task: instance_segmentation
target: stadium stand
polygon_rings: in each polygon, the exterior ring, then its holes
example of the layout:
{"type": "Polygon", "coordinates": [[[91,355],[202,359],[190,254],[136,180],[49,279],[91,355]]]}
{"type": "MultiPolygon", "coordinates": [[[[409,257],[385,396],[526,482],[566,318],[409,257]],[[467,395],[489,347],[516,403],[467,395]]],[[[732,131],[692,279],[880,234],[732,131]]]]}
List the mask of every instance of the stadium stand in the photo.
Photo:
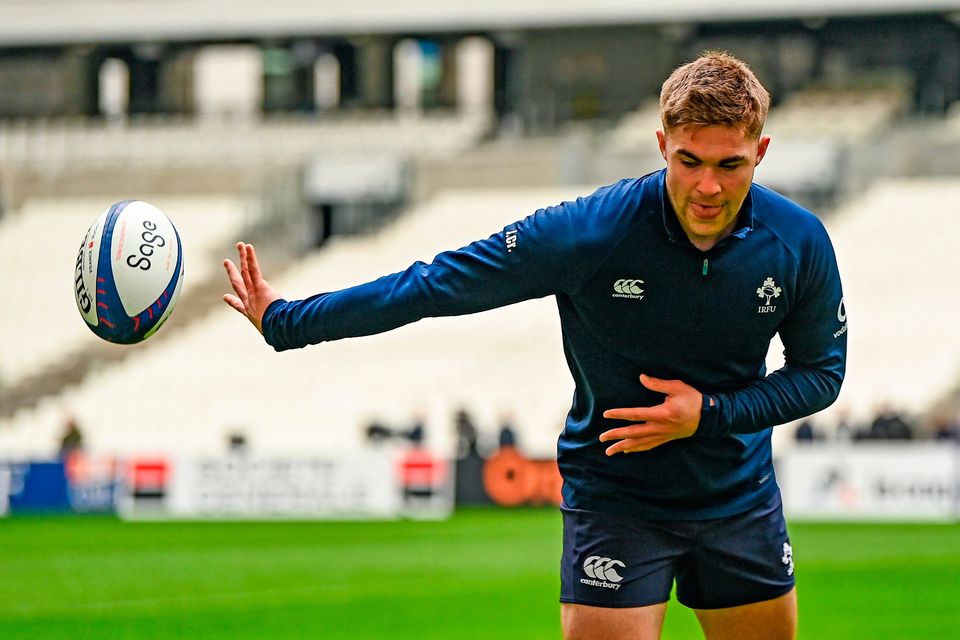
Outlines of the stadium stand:
{"type": "Polygon", "coordinates": [[[848,408],[863,420],[882,402],[921,415],[953,388],[960,375],[960,333],[956,332],[957,312],[950,299],[956,286],[949,284],[956,260],[951,244],[942,235],[955,224],[955,212],[948,204],[960,197],[960,180],[953,178],[893,179],[879,182],[858,197],[842,206],[827,223],[837,251],[844,287],[850,327],[848,374],[838,402],[827,414],[848,408]]]}
{"type": "Polygon", "coordinates": [[[344,158],[381,160],[391,154],[404,157],[428,156],[438,161],[476,143],[490,125],[485,117],[472,113],[468,116],[433,114],[428,116],[355,114],[321,119],[292,116],[233,120],[210,118],[197,121],[159,116],[136,118],[123,123],[44,119],[0,121],[0,166],[20,177],[15,195],[0,194],[16,205],[0,219],[0,247],[6,247],[0,262],[19,278],[10,281],[10,293],[21,297],[40,320],[21,330],[22,320],[7,314],[2,321],[5,356],[0,364],[0,388],[9,388],[40,373],[77,348],[86,329],[76,323],[68,323],[69,329],[50,326],[72,310],[69,298],[48,295],[67,281],[63,255],[74,256],[81,236],[99,212],[114,201],[130,197],[152,201],[171,216],[185,240],[186,294],[205,282],[212,262],[205,253],[210,246],[228,246],[247,228],[271,213],[263,203],[277,197],[275,183],[280,181],[287,210],[303,206],[297,195],[297,175],[304,164],[321,157],[342,165],[344,158]],[[236,175],[224,181],[207,172],[216,171],[229,175],[233,166],[236,175]],[[146,186],[171,195],[150,197],[146,186]],[[283,167],[281,174],[271,173],[270,167],[283,167]],[[192,197],[186,193],[223,194],[192,197]],[[64,272],[47,266],[62,263],[64,272]],[[77,192],[99,194],[78,197],[77,192]],[[42,244],[30,240],[44,237],[42,244]]]}
{"type": "MultiPolygon", "coordinates": [[[[347,449],[362,446],[362,429],[368,421],[402,422],[418,411],[426,412],[428,436],[440,447],[451,447],[450,419],[458,408],[467,406],[480,422],[493,428],[502,412],[509,411],[523,428],[523,443],[527,449],[550,456],[573,388],[563,359],[555,308],[551,300],[540,300],[465,318],[425,320],[392,333],[356,341],[345,341],[281,355],[274,355],[235,312],[221,307],[179,333],[177,339],[144,344],[134,357],[94,373],[55,402],[50,400],[0,423],[0,449],[13,454],[50,454],[66,411],[78,416],[90,450],[114,453],[219,453],[225,449],[227,432],[244,432],[257,452],[302,453],[309,450],[347,449]],[[163,390],[158,406],[144,406],[144,388],[163,390]],[[109,403],[111,412],[99,410],[109,403]]],[[[276,287],[296,297],[360,282],[405,267],[415,259],[429,260],[440,250],[456,247],[498,231],[503,225],[533,212],[539,206],[583,193],[585,189],[452,192],[425,203],[372,236],[338,239],[275,279],[276,287]]]]}
{"type": "Polygon", "coordinates": [[[771,110],[764,132],[772,137],[772,150],[757,169],[757,180],[800,201],[817,211],[832,208],[842,187],[844,168],[851,150],[887,133],[908,107],[908,95],[905,90],[891,86],[877,89],[811,89],[790,94],[785,101],[771,110]]]}

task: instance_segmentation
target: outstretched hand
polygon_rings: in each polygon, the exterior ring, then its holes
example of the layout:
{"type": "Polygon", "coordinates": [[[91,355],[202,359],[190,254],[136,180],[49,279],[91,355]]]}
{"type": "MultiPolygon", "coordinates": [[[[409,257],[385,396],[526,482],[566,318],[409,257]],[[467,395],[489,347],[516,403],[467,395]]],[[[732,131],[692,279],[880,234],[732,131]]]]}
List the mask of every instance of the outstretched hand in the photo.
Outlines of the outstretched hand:
{"type": "Polygon", "coordinates": [[[667,395],[663,403],[650,407],[623,408],[611,409],[604,412],[603,417],[611,419],[626,420],[636,423],[612,429],[600,434],[600,442],[619,440],[605,450],[608,456],[621,452],[626,453],[650,450],[672,440],[689,437],[695,433],[699,425],[703,395],[695,388],[679,380],[664,380],[645,375],[640,376],[641,383],[648,389],[667,395]]]}
{"type": "Polygon", "coordinates": [[[251,244],[238,242],[236,246],[238,253],[239,268],[229,259],[224,260],[223,264],[235,294],[224,294],[223,299],[227,304],[248,318],[262,335],[262,320],[264,312],[271,303],[281,297],[263,278],[254,248],[251,244]]]}

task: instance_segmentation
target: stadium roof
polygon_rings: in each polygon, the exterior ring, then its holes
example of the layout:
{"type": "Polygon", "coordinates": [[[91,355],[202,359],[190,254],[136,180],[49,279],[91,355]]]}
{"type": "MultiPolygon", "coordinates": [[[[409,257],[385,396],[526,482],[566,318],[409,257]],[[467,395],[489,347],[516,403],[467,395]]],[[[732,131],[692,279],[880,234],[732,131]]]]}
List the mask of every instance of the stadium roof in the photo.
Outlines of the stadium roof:
{"type": "Polygon", "coordinates": [[[960,0],[631,0],[488,0],[484,2],[459,2],[455,0],[275,0],[266,3],[259,0],[0,0],[0,46],[36,45],[76,42],[258,38],[277,36],[459,31],[463,32],[505,29],[625,24],[740,21],[774,19],[960,12],[960,0]]]}

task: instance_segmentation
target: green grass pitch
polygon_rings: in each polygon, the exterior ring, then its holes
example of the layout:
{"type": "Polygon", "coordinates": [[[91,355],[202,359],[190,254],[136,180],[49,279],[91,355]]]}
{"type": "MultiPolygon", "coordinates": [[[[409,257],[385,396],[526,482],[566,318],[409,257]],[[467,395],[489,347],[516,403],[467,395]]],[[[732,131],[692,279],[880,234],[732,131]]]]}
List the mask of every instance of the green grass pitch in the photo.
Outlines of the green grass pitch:
{"type": "MultiPolygon", "coordinates": [[[[361,522],[127,523],[105,517],[18,517],[0,520],[0,638],[110,638],[190,639],[339,638],[440,639],[559,638],[558,605],[559,513],[551,509],[506,510],[470,508],[443,522],[361,522]]],[[[960,638],[960,525],[791,524],[801,605],[802,640],[960,638]]],[[[667,614],[664,639],[682,640],[701,638],[693,614],[673,602],[667,614]]]]}

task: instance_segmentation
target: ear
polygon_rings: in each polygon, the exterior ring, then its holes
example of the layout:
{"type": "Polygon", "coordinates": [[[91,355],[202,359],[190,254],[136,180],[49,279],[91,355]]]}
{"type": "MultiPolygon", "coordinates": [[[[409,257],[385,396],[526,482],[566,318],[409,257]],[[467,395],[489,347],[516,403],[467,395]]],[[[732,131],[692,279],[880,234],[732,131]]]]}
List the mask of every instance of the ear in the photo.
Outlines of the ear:
{"type": "Polygon", "coordinates": [[[657,136],[659,149],[663,158],[666,160],[667,159],[666,148],[666,141],[665,132],[662,130],[657,130],[656,134],[657,136]]]}
{"type": "Polygon", "coordinates": [[[761,162],[767,151],[769,144],[771,140],[770,136],[761,136],[758,142],[758,150],[756,164],[757,166],[761,162]]]}

